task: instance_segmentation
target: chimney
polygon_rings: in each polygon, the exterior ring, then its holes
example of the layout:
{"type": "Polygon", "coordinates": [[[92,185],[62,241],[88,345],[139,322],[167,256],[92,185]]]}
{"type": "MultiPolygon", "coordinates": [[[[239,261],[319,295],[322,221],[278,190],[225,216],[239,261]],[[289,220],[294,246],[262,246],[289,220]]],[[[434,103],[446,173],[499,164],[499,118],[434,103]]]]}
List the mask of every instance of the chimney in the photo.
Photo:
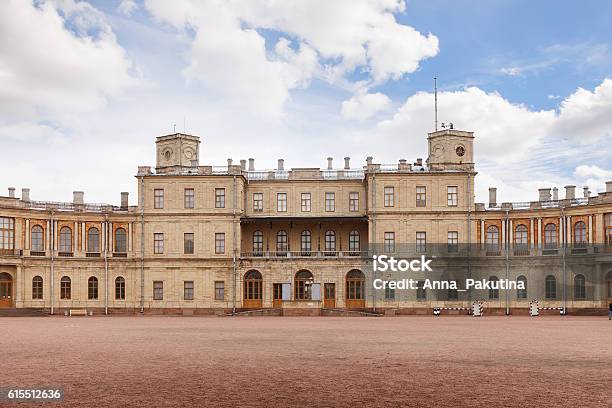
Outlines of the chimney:
{"type": "Polygon", "coordinates": [[[549,188],[542,188],[538,190],[539,192],[539,201],[550,201],[551,199],[551,189],[549,188]]]}
{"type": "Polygon", "coordinates": [[[345,157],[344,160],[344,168],[345,170],[349,170],[350,168],[350,157],[345,157]]]}
{"type": "Polygon", "coordinates": [[[606,181],[606,192],[608,193],[612,193],[612,181],[608,181],[607,183],[606,181]]]}
{"type": "Polygon", "coordinates": [[[368,165],[372,165],[373,159],[373,157],[372,156],[368,156],[366,159],[367,166],[368,165]]]}
{"type": "Polygon", "coordinates": [[[232,166],[233,162],[234,161],[230,158],[228,158],[227,161],[228,168],[230,168],[232,166]]]}
{"type": "Polygon", "coordinates": [[[575,186],[573,185],[569,185],[565,186],[566,193],[565,194],[565,199],[567,200],[571,199],[575,199],[575,186]]]}
{"type": "Polygon", "coordinates": [[[22,188],[22,192],[21,199],[23,201],[30,201],[30,189],[28,188],[22,188]]]}
{"type": "Polygon", "coordinates": [[[559,197],[558,199],[558,189],[559,188],[555,187],[553,189],[553,201],[558,201],[559,197]]]}
{"type": "Polygon", "coordinates": [[[248,170],[251,171],[255,171],[254,162],[254,158],[250,158],[248,159],[249,165],[248,170]]]}
{"type": "Polygon", "coordinates": [[[589,188],[588,186],[584,186],[583,189],[583,194],[584,198],[588,198],[590,197],[590,193],[589,188]]]}
{"type": "Polygon", "coordinates": [[[122,210],[127,210],[128,206],[128,202],[129,192],[121,192],[121,202],[120,206],[122,210]]]}
{"type": "Polygon", "coordinates": [[[15,196],[15,187],[9,187],[8,189],[9,193],[9,197],[12,198],[16,197],[15,196]]]}
{"type": "Polygon", "coordinates": [[[333,168],[333,159],[332,157],[328,157],[327,160],[327,168],[328,170],[332,170],[333,168]]]}
{"type": "Polygon", "coordinates": [[[422,166],[423,164],[423,159],[421,158],[417,158],[416,165],[418,166],[422,166]]]}
{"type": "Polygon", "coordinates": [[[242,171],[245,171],[246,169],[246,161],[245,159],[241,159],[240,162],[240,166],[242,171]]]}
{"type": "Polygon", "coordinates": [[[84,204],[84,192],[82,191],[73,191],[73,204],[80,204],[80,205],[84,204]]]}
{"type": "Polygon", "coordinates": [[[497,191],[496,187],[489,187],[489,207],[495,207],[497,204],[497,194],[496,196],[497,191]]]}
{"type": "Polygon", "coordinates": [[[284,159],[278,159],[277,170],[282,171],[284,170],[284,159]]]}

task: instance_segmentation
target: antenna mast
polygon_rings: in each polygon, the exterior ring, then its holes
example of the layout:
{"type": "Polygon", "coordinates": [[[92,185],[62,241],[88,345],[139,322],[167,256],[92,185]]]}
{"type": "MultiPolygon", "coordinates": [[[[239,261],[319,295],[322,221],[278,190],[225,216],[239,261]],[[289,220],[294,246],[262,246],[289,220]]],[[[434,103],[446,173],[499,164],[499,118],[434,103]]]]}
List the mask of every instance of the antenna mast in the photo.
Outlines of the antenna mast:
{"type": "Polygon", "coordinates": [[[437,77],[434,77],[434,102],[435,126],[435,131],[439,130],[438,129],[438,117],[437,98],[437,77]]]}

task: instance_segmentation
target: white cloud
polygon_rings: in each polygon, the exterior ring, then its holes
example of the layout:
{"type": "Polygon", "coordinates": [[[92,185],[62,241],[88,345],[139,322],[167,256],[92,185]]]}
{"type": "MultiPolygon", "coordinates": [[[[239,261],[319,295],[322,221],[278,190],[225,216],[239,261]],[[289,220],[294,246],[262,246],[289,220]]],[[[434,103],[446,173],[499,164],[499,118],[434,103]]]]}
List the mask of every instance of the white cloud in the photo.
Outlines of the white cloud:
{"type": "Polygon", "coordinates": [[[137,3],[133,0],[122,0],[117,8],[119,12],[127,16],[129,16],[135,11],[139,8],[138,7],[137,3]]]}
{"type": "MultiPolygon", "coordinates": [[[[554,118],[554,111],[531,111],[523,105],[513,104],[497,93],[487,93],[477,87],[471,87],[462,91],[438,93],[438,98],[440,122],[453,122],[456,128],[474,131],[477,137],[475,153],[479,160],[494,160],[501,163],[523,158],[526,152],[545,136],[554,118]]],[[[430,93],[421,92],[409,97],[399,109],[392,119],[382,121],[378,126],[379,132],[392,140],[402,140],[408,135],[423,135],[434,129],[434,96],[430,93]]]]}
{"type": "Polygon", "coordinates": [[[101,13],[89,4],[70,0],[36,3],[14,0],[0,1],[0,112],[0,121],[20,120],[30,118],[38,118],[48,112],[70,113],[92,111],[105,105],[109,97],[119,96],[132,85],[138,82],[130,73],[133,64],[127,59],[124,49],[117,44],[115,36],[101,13]]]}
{"type": "Polygon", "coordinates": [[[606,79],[592,91],[581,88],[561,102],[558,121],[553,131],[557,134],[561,135],[581,141],[585,143],[591,143],[597,139],[606,138],[612,138],[612,98],[612,79],[606,79]]]}
{"type": "Polygon", "coordinates": [[[238,0],[223,2],[184,0],[173,2],[158,0],[147,0],[146,6],[156,19],[170,24],[193,38],[188,56],[188,65],[184,72],[187,79],[200,81],[220,95],[242,101],[245,106],[271,114],[281,114],[284,103],[290,98],[290,91],[303,86],[314,76],[333,83],[342,80],[356,69],[368,72],[372,83],[380,83],[415,71],[422,60],[438,54],[438,39],[431,34],[424,36],[411,27],[399,24],[392,13],[404,11],[405,2],[397,0],[324,1],[304,0],[287,2],[253,1],[238,0]],[[262,30],[285,34],[298,51],[291,51],[288,38],[281,38],[274,48],[267,47],[262,30]],[[291,58],[286,58],[289,51],[296,54],[291,58]]]}
{"type": "Polygon", "coordinates": [[[364,120],[369,118],[381,111],[388,108],[392,101],[385,95],[381,93],[361,93],[354,96],[349,100],[342,102],[341,113],[344,118],[349,119],[364,120]]]}

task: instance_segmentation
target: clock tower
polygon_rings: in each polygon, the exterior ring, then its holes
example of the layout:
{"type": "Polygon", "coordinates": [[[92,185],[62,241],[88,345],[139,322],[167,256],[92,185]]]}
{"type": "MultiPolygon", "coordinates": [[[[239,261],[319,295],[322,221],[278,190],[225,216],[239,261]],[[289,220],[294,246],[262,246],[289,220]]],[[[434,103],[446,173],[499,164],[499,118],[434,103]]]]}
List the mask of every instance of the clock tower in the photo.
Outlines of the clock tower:
{"type": "Polygon", "coordinates": [[[156,147],[157,153],[156,158],[156,172],[159,174],[177,172],[190,168],[199,166],[199,150],[200,138],[196,136],[179,133],[157,137],[156,142],[156,147]]]}
{"type": "Polygon", "coordinates": [[[454,170],[474,172],[473,146],[473,132],[462,131],[453,129],[445,129],[434,132],[428,133],[429,155],[429,170],[436,171],[454,170]]]}

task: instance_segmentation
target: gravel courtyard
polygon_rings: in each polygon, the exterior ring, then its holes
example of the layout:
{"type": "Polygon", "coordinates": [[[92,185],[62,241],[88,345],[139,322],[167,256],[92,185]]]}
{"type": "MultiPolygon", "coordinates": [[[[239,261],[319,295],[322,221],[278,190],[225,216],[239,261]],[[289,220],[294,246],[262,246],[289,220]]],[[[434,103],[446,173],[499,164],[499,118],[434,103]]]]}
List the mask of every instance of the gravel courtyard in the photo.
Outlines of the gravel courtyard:
{"type": "Polygon", "coordinates": [[[469,406],[503,406],[612,407],[612,323],[604,317],[418,317],[369,318],[188,317],[66,317],[0,318],[0,338],[4,352],[0,372],[0,387],[64,387],[66,396],[62,403],[41,406],[129,407],[134,406],[243,406],[247,407],[416,406],[458,407],[469,406]]]}

